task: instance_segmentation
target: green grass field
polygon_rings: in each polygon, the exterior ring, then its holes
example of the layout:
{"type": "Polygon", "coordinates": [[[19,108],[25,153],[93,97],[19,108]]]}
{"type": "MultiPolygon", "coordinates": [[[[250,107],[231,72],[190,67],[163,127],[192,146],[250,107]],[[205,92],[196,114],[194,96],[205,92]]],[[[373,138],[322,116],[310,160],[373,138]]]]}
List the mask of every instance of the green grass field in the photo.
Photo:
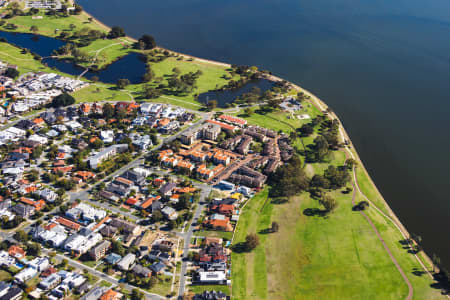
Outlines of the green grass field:
{"type": "MultiPolygon", "coordinates": [[[[40,71],[64,74],[52,69],[45,66],[39,61],[34,59],[32,55],[29,53],[22,54],[21,52],[22,50],[14,46],[4,42],[0,42],[0,60],[5,61],[9,63],[17,65],[19,68],[20,75],[21,74],[33,71],[34,72],[40,72],[40,71]]],[[[65,76],[74,77],[69,75],[65,74],[65,76]]]]}
{"type": "MultiPolygon", "coordinates": [[[[340,191],[331,191],[332,196],[338,201],[339,205],[335,212],[328,217],[308,216],[305,210],[309,208],[320,208],[318,201],[311,198],[308,193],[303,193],[283,204],[273,204],[268,196],[268,187],[250,200],[242,212],[235,234],[234,244],[245,241],[245,236],[249,233],[257,233],[261,244],[251,253],[232,253],[232,295],[234,299],[403,299],[408,295],[408,288],[377,236],[365,218],[358,212],[352,211],[352,194],[344,194],[340,191]],[[275,221],[280,225],[278,233],[265,234],[263,230],[270,227],[271,221],[275,221]]],[[[429,287],[434,281],[424,273],[420,275],[421,267],[415,258],[400,242],[404,238],[394,225],[373,208],[368,208],[367,213],[413,286],[413,299],[444,299],[439,290],[429,287]]],[[[266,118],[262,115],[254,114],[247,119],[249,123],[287,132],[302,125],[293,122],[281,113],[276,112],[270,114],[272,118],[266,118]]],[[[360,166],[357,173],[361,189],[383,212],[388,213],[386,204],[371,182],[367,174],[360,166]]],[[[334,151],[330,162],[309,164],[304,168],[308,175],[321,174],[330,165],[342,165],[347,157],[342,151],[334,151]]],[[[361,194],[356,194],[355,202],[364,200],[361,194]]],[[[312,137],[303,140],[305,144],[312,143],[312,137]]],[[[299,140],[294,144],[299,148],[299,140]]]]}
{"type": "MultiPolygon", "coordinates": [[[[68,17],[46,16],[42,11],[34,16],[42,16],[42,19],[33,19],[32,16],[16,16],[7,20],[7,23],[12,23],[18,26],[17,29],[8,31],[29,33],[31,25],[37,26],[38,30],[36,33],[51,37],[56,37],[63,31],[72,32],[70,23],[75,26],[73,31],[78,31],[83,28],[99,30],[107,33],[108,28],[95,20],[90,23],[88,14],[83,13],[79,15],[71,15],[68,17]]],[[[7,30],[6,28],[2,28],[2,30],[7,30]]]]}
{"type": "MultiPolygon", "coordinates": [[[[329,217],[308,216],[303,213],[307,208],[320,208],[318,201],[312,199],[305,193],[284,204],[273,204],[267,198],[267,188],[251,200],[243,211],[235,237],[235,243],[244,242],[246,233],[259,233],[260,245],[252,253],[232,253],[232,294],[234,299],[398,299],[405,298],[409,290],[375,234],[360,213],[352,211],[351,196],[335,191],[332,195],[340,202],[337,210],[329,217]],[[279,232],[268,234],[258,232],[270,227],[272,221],[278,222],[280,226],[279,232]]],[[[414,257],[405,250],[399,242],[402,238],[399,232],[373,209],[369,209],[368,213],[414,286],[414,299],[440,299],[439,291],[429,287],[433,280],[425,275],[418,276],[411,273],[420,267],[414,257]]],[[[359,196],[357,201],[363,200],[359,196]]]]}
{"type": "Polygon", "coordinates": [[[280,130],[286,133],[291,132],[300,127],[304,124],[308,123],[312,120],[310,119],[299,120],[296,116],[302,114],[308,114],[312,118],[316,117],[320,113],[317,108],[313,106],[308,103],[305,103],[305,106],[302,110],[295,114],[289,114],[285,112],[281,111],[275,111],[265,114],[254,113],[249,116],[245,115],[244,111],[240,111],[232,115],[234,115],[245,118],[250,124],[256,125],[267,128],[270,128],[276,131],[280,130]]]}
{"type": "Polygon", "coordinates": [[[163,77],[164,79],[163,83],[167,84],[167,76],[173,73],[172,70],[176,67],[184,74],[190,72],[195,72],[199,70],[203,73],[197,81],[197,89],[192,93],[200,93],[221,87],[229,81],[222,77],[229,74],[225,67],[218,65],[201,62],[198,61],[178,60],[172,56],[160,62],[151,64],[151,67],[155,74],[155,77],[163,77]]]}
{"type": "MultiPolygon", "coordinates": [[[[70,15],[69,17],[47,16],[42,12],[41,12],[34,16],[41,16],[43,19],[33,19],[32,16],[16,16],[8,20],[7,23],[12,23],[18,26],[17,29],[11,30],[4,28],[2,30],[17,32],[29,33],[31,26],[37,26],[38,30],[36,33],[42,35],[52,37],[56,37],[63,31],[71,34],[82,29],[99,30],[106,33],[109,29],[105,26],[94,19],[91,22],[88,15],[84,13],[77,15],[70,15]],[[75,26],[73,30],[71,28],[71,23],[75,26]]],[[[94,41],[88,46],[80,48],[92,55],[97,55],[98,59],[97,65],[101,68],[107,65],[132,51],[132,48],[123,46],[134,44],[131,39],[125,37],[111,40],[109,39],[99,39],[94,41]]],[[[87,67],[88,63],[87,63],[80,64],[87,67]]]]}
{"type": "MultiPolygon", "coordinates": [[[[100,68],[106,67],[109,64],[135,50],[131,47],[133,43],[127,38],[111,39],[101,39],[93,41],[90,45],[80,48],[86,52],[91,55],[96,55],[97,59],[96,65],[100,68]]],[[[90,64],[84,63],[83,66],[87,66],[90,64]]]]}
{"type": "Polygon", "coordinates": [[[189,291],[195,294],[198,294],[203,292],[204,291],[212,291],[212,290],[216,291],[220,291],[228,295],[230,294],[230,287],[225,285],[190,285],[186,287],[190,290],[189,291]]]}

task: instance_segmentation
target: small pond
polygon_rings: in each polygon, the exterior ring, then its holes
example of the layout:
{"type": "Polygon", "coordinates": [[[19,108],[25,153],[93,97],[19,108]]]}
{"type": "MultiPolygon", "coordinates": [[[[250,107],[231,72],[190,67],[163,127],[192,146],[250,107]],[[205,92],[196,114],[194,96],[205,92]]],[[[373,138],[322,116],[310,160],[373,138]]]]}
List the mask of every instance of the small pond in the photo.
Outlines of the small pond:
{"type": "Polygon", "coordinates": [[[256,87],[260,89],[262,93],[272,88],[275,82],[265,79],[260,79],[258,80],[253,80],[248,82],[240,88],[232,89],[228,89],[219,91],[215,91],[207,92],[203,93],[198,96],[198,101],[202,103],[206,103],[208,101],[213,100],[217,100],[218,107],[226,107],[226,103],[232,103],[235,99],[244,94],[250,92],[253,87],[256,87]]]}
{"type": "MultiPolygon", "coordinates": [[[[37,54],[43,57],[43,63],[62,72],[76,76],[82,74],[85,69],[74,64],[69,60],[60,60],[48,57],[52,55],[53,50],[60,48],[65,42],[57,39],[43,36],[25,33],[15,33],[0,31],[0,38],[4,38],[10,43],[28,49],[32,52],[37,54]]],[[[142,83],[142,77],[146,71],[145,62],[140,54],[132,52],[112,63],[104,69],[96,72],[92,71],[87,72],[83,77],[90,79],[94,76],[97,76],[101,82],[110,83],[116,83],[118,79],[124,78],[129,79],[132,84],[142,83]]]]}

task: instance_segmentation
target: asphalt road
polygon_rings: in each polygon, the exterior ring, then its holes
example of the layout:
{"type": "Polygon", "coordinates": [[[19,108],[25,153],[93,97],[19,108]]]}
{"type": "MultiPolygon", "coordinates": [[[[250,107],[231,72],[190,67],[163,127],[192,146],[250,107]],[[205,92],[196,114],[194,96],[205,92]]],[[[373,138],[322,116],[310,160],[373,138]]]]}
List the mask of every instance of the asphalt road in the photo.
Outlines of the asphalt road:
{"type": "MultiPolygon", "coordinates": [[[[129,163],[88,188],[80,191],[68,193],[68,199],[72,201],[78,199],[89,202],[93,204],[127,216],[136,220],[139,218],[129,213],[123,212],[116,208],[105,203],[93,202],[89,200],[89,195],[92,189],[108,178],[119,175],[128,170],[144,163],[144,156],[150,152],[159,150],[164,143],[169,143],[185,132],[199,126],[206,120],[209,119],[212,113],[201,113],[202,117],[192,125],[172,136],[164,138],[161,143],[150,151],[146,151],[129,163]]],[[[186,261],[189,251],[190,241],[193,235],[193,228],[192,223],[196,222],[205,206],[204,201],[211,191],[212,187],[206,184],[194,183],[194,186],[202,189],[200,200],[188,230],[189,231],[179,234],[184,240],[181,271],[180,276],[180,285],[178,295],[181,299],[185,291],[187,263],[186,261]]],[[[55,255],[60,259],[67,259],[69,264],[74,267],[83,270],[87,270],[92,274],[112,284],[119,285],[118,280],[72,259],[70,257],[60,254],[55,255]]],[[[12,242],[16,242],[13,237],[15,231],[9,232],[0,231],[0,238],[4,240],[8,240],[12,242]]],[[[141,290],[145,294],[147,299],[163,299],[164,297],[141,290]]],[[[1,128],[0,130],[13,125],[22,119],[32,118],[34,114],[20,119],[1,128]]],[[[22,229],[28,232],[36,221],[34,221],[22,229]]],[[[129,291],[137,287],[123,283],[124,287],[129,291]]],[[[59,208],[57,207],[45,215],[55,212],[59,208]]],[[[47,254],[50,250],[43,248],[43,252],[47,254]]]]}

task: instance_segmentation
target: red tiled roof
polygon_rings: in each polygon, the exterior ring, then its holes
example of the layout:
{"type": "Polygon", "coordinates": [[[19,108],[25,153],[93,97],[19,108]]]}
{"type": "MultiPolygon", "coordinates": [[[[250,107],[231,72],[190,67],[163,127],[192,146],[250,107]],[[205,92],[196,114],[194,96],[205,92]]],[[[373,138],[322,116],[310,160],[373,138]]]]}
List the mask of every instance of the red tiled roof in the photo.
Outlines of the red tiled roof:
{"type": "Polygon", "coordinates": [[[111,289],[107,291],[100,297],[100,300],[114,300],[118,299],[119,293],[111,289]]]}
{"type": "Polygon", "coordinates": [[[80,107],[80,108],[83,112],[88,113],[90,110],[90,105],[88,104],[83,103],[80,107]]]}
{"type": "Polygon", "coordinates": [[[45,121],[41,118],[36,118],[32,121],[36,124],[39,125],[39,124],[43,124],[44,122],[45,121]]]}
{"type": "Polygon", "coordinates": [[[127,185],[132,185],[133,183],[132,181],[122,177],[117,177],[116,176],[115,181],[126,184],[127,185]]]}
{"type": "Polygon", "coordinates": [[[12,245],[8,250],[8,254],[11,256],[19,258],[25,257],[26,253],[21,247],[14,245],[12,245]]]}
{"type": "Polygon", "coordinates": [[[80,224],[74,222],[62,217],[58,217],[55,221],[62,225],[71,229],[78,231],[80,228],[80,224]]]}
{"type": "Polygon", "coordinates": [[[110,218],[111,217],[107,216],[100,221],[94,226],[93,225],[92,231],[94,231],[104,223],[110,219],[110,218]]]}
{"type": "Polygon", "coordinates": [[[134,205],[139,201],[135,198],[128,198],[126,202],[125,203],[129,205],[134,205]]]}
{"type": "Polygon", "coordinates": [[[43,228],[46,230],[50,230],[56,226],[58,225],[55,223],[51,223],[47,225],[43,228]]]}
{"type": "Polygon", "coordinates": [[[158,196],[155,196],[157,197],[151,197],[147,199],[144,203],[142,203],[140,207],[143,209],[145,209],[149,207],[153,202],[154,201],[156,201],[160,199],[162,197],[158,196]]]}
{"type": "Polygon", "coordinates": [[[220,119],[233,123],[241,125],[246,125],[247,123],[247,121],[243,119],[228,115],[226,115],[222,114],[219,118],[220,119]]]}
{"type": "Polygon", "coordinates": [[[219,125],[222,129],[230,130],[233,131],[237,129],[236,126],[231,125],[221,122],[214,120],[207,120],[208,123],[219,125]]]}

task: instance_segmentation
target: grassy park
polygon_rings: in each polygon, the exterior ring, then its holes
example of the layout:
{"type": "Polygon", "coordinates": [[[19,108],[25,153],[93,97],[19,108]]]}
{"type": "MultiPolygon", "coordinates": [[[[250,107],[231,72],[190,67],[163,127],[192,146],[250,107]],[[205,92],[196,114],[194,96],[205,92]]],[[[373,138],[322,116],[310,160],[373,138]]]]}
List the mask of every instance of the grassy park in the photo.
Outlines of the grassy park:
{"type": "Polygon", "coordinates": [[[20,74],[26,73],[31,71],[36,72],[42,71],[49,72],[54,72],[59,73],[49,68],[42,64],[39,60],[35,60],[32,54],[28,53],[22,53],[22,50],[14,46],[4,42],[0,42],[0,60],[5,61],[9,63],[17,65],[19,69],[20,74]]]}
{"type": "MultiPolygon", "coordinates": [[[[358,212],[352,210],[352,193],[343,194],[341,190],[328,191],[339,202],[336,210],[327,217],[308,213],[321,207],[318,201],[305,192],[290,198],[288,202],[276,203],[269,196],[269,186],[250,200],[242,211],[234,237],[234,244],[243,243],[248,233],[256,233],[261,244],[251,252],[232,252],[232,283],[231,292],[234,299],[347,299],[352,298],[375,299],[397,299],[406,297],[408,289],[375,232],[365,218],[358,212]],[[280,225],[277,233],[266,233],[274,220],[280,225]]],[[[154,74],[149,86],[168,85],[168,78],[177,68],[181,74],[201,71],[193,90],[186,93],[176,93],[165,87],[160,97],[150,100],[143,96],[144,84],[129,85],[120,90],[113,84],[95,83],[74,93],[77,102],[114,101],[125,101],[140,100],[171,104],[197,110],[203,106],[196,101],[195,95],[223,86],[228,82],[230,73],[226,66],[178,57],[169,56],[159,62],[149,63],[154,74]]],[[[421,267],[414,256],[399,242],[404,239],[393,223],[374,208],[370,207],[365,211],[414,287],[413,299],[441,299],[440,291],[429,287],[433,282],[427,274],[421,274],[421,267]]],[[[85,28],[107,32],[108,28],[83,13],[64,18],[39,14],[43,19],[34,19],[30,16],[16,16],[6,22],[17,24],[16,32],[29,32],[32,25],[38,26],[38,34],[54,37],[62,31],[75,31],[85,28]]],[[[288,133],[294,132],[310,120],[300,120],[295,115],[277,111],[260,114],[256,112],[246,115],[241,110],[234,115],[245,117],[249,123],[288,133]]],[[[83,49],[89,53],[101,56],[100,68],[134,50],[127,46],[133,41],[128,38],[110,39],[97,39],[83,49]]],[[[18,65],[21,74],[32,71],[58,72],[47,67],[29,53],[6,43],[0,42],[0,60],[18,65]]],[[[356,172],[361,191],[385,214],[390,215],[390,210],[363,168],[358,166],[356,172]]],[[[320,174],[330,165],[342,166],[346,158],[344,151],[334,151],[327,162],[307,164],[304,168],[309,177],[320,174]]],[[[312,143],[319,132],[315,131],[310,137],[295,140],[294,144],[299,150],[312,143]]],[[[304,112],[313,118],[320,114],[320,110],[307,101],[304,112]]],[[[164,280],[153,292],[167,294],[170,289],[170,282],[164,280]]],[[[231,239],[232,233],[208,232],[199,232],[199,235],[216,236],[231,239]]],[[[191,291],[197,292],[202,291],[203,287],[190,286],[191,291]]],[[[365,199],[357,192],[355,197],[356,203],[365,199]]]]}
{"type": "MultiPolygon", "coordinates": [[[[236,299],[347,299],[351,298],[366,299],[400,299],[408,296],[408,288],[372,228],[359,212],[352,210],[352,193],[345,194],[340,190],[329,191],[339,204],[333,213],[325,217],[308,213],[308,209],[321,209],[320,203],[305,192],[290,198],[287,203],[277,204],[272,201],[267,188],[252,199],[243,210],[235,234],[234,245],[244,242],[247,233],[258,233],[260,244],[254,251],[240,253],[232,252],[232,296],[236,299]],[[275,233],[265,233],[273,220],[279,224],[279,231],[275,233]]],[[[392,223],[371,207],[366,212],[376,227],[413,286],[413,299],[443,299],[439,289],[429,288],[434,281],[424,273],[416,259],[400,242],[404,238],[392,223]]],[[[385,203],[362,168],[357,166],[357,176],[362,190],[382,211],[388,211],[385,203]]],[[[343,151],[335,151],[332,162],[326,163],[310,163],[305,168],[308,175],[321,174],[329,164],[342,165],[346,159],[343,151]]],[[[279,122],[266,119],[263,125],[277,130],[282,129],[279,122]]],[[[255,113],[248,120],[257,124],[260,117],[255,113]]],[[[360,194],[356,194],[355,203],[364,200],[360,194]]]]}

